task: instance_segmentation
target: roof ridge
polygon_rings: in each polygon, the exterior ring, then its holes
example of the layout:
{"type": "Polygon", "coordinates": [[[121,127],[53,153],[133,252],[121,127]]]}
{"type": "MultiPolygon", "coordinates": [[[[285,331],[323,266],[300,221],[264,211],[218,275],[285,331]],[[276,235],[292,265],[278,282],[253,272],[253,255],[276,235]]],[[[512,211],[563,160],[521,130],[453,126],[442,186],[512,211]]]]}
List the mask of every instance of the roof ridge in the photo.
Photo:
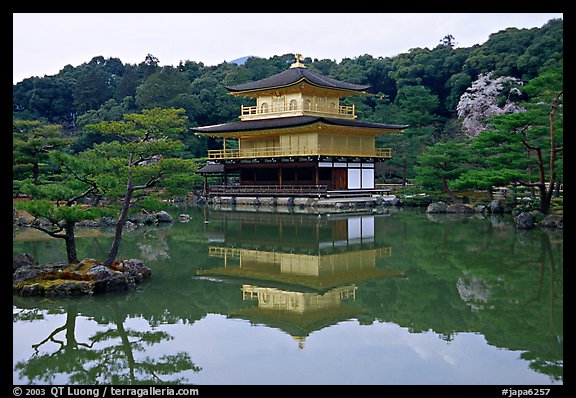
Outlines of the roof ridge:
{"type": "Polygon", "coordinates": [[[259,91],[279,87],[288,87],[299,83],[302,79],[306,79],[312,85],[338,90],[343,90],[355,92],[361,92],[368,89],[370,85],[363,85],[341,81],[324,75],[318,72],[313,71],[308,68],[296,67],[272,75],[265,78],[254,81],[236,85],[225,86],[226,89],[233,92],[250,91],[259,91]]]}

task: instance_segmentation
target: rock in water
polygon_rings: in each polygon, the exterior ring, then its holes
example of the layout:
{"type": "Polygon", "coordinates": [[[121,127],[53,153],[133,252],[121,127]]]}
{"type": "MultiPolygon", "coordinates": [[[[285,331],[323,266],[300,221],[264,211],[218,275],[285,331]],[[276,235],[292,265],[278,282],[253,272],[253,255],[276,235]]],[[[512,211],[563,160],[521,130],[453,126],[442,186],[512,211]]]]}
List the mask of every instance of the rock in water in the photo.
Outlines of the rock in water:
{"type": "Polygon", "coordinates": [[[151,276],[151,271],[149,267],[145,266],[143,261],[138,259],[124,260],[109,267],[94,259],[85,259],[78,263],[69,265],[61,263],[41,265],[35,262],[30,255],[19,255],[14,257],[13,292],[23,296],[64,296],[91,295],[97,293],[128,290],[133,289],[151,276]]]}

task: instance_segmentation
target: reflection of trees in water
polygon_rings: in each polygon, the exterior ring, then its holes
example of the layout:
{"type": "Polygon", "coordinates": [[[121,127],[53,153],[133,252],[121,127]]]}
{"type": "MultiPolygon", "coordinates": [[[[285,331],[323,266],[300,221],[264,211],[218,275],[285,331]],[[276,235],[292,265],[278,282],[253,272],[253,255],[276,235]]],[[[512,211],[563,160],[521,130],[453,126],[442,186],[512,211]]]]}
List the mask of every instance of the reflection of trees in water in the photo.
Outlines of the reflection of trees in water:
{"type": "Polygon", "coordinates": [[[151,229],[145,230],[140,240],[136,244],[140,250],[140,257],[147,261],[166,260],[170,258],[169,248],[167,242],[167,237],[168,229],[158,229],[151,229]]]}
{"type": "MultiPolygon", "coordinates": [[[[478,314],[484,321],[480,330],[486,337],[488,342],[496,346],[522,350],[521,358],[530,362],[529,367],[537,372],[548,375],[552,381],[563,381],[563,333],[562,302],[563,292],[561,269],[562,265],[561,250],[551,248],[553,244],[562,244],[562,235],[535,229],[529,231],[521,230],[511,239],[498,243],[502,246],[510,245],[510,254],[507,261],[495,263],[495,271],[500,266],[511,267],[511,273],[486,273],[486,269],[472,270],[472,272],[483,273],[484,288],[489,294],[486,301],[476,299],[475,303],[487,303],[478,314]]],[[[494,247],[498,247],[497,243],[493,242],[494,247]]]]}
{"type": "Polygon", "coordinates": [[[538,263],[539,269],[537,287],[534,296],[521,305],[524,308],[531,305],[543,303],[548,306],[548,316],[547,329],[545,333],[549,341],[548,347],[553,348],[537,354],[529,351],[522,353],[521,358],[531,361],[530,368],[538,372],[549,375],[554,380],[559,381],[563,379],[563,360],[557,358],[563,358],[563,334],[562,330],[563,322],[558,323],[557,315],[558,311],[557,305],[563,298],[563,284],[558,275],[558,265],[552,249],[551,237],[543,232],[540,239],[541,245],[541,257],[538,263]]]}
{"type": "Polygon", "coordinates": [[[483,334],[490,345],[523,352],[521,358],[530,362],[529,367],[537,372],[548,375],[552,381],[563,381],[562,256],[562,231],[545,231],[538,228],[527,231],[517,231],[510,218],[493,219],[481,222],[472,216],[463,222],[453,222],[444,217],[438,222],[423,223],[407,217],[402,228],[395,227],[395,235],[387,231],[393,254],[387,261],[390,268],[405,266],[406,280],[368,281],[359,283],[356,304],[361,306],[376,320],[395,323],[417,333],[432,330],[442,338],[448,340],[460,332],[474,332],[483,334]]]}
{"type": "Polygon", "coordinates": [[[77,304],[68,304],[65,324],[55,329],[43,340],[32,346],[35,352],[29,360],[18,362],[15,366],[21,377],[26,377],[30,383],[52,383],[57,375],[62,374],[68,375],[71,384],[168,384],[179,384],[191,382],[186,376],[164,378],[188,371],[198,372],[202,369],[194,365],[187,353],[183,352],[173,355],[163,355],[158,359],[146,355],[142,358],[137,354],[145,352],[148,347],[173,338],[165,332],[157,331],[134,331],[124,327],[125,314],[122,314],[117,303],[111,303],[113,322],[106,331],[98,331],[86,342],[78,341],[76,334],[77,304]],[[58,347],[53,353],[42,353],[41,348],[49,350],[48,343],[54,344],[58,347]]]}
{"type": "Polygon", "coordinates": [[[483,308],[483,304],[488,302],[490,295],[490,291],[484,280],[478,277],[465,274],[457,280],[456,284],[458,292],[463,301],[467,302],[472,310],[477,311],[483,308]]]}

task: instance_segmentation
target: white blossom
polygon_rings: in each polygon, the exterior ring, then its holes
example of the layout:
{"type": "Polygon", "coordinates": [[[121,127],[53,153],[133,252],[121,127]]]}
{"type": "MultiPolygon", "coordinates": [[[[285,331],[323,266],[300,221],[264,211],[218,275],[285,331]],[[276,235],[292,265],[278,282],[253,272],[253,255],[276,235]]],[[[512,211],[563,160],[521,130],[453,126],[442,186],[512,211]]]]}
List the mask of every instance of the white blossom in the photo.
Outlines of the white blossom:
{"type": "Polygon", "coordinates": [[[511,89],[508,98],[503,106],[498,106],[498,98],[501,94],[505,85],[510,82],[519,85],[523,85],[523,82],[519,79],[507,76],[503,76],[493,79],[491,72],[484,74],[480,74],[477,79],[462,95],[456,108],[458,116],[462,123],[462,128],[465,134],[471,137],[475,137],[482,131],[487,129],[486,120],[488,117],[496,114],[503,114],[523,112],[525,109],[515,104],[510,98],[510,94],[517,95],[521,94],[520,90],[516,88],[511,89]]]}

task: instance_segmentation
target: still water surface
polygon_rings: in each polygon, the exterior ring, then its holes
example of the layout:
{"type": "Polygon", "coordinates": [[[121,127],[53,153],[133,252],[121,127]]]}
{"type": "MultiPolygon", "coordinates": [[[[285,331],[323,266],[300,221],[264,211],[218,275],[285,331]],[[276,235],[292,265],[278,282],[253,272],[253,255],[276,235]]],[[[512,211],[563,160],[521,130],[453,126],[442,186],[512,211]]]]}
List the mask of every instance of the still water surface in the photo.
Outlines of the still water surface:
{"type": "MultiPolygon", "coordinates": [[[[517,230],[510,217],[424,215],[421,209],[395,209],[392,214],[327,215],[226,211],[204,208],[173,209],[174,224],[157,227],[142,227],[125,233],[119,258],[142,258],[152,270],[152,278],[135,291],[74,298],[36,298],[13,296],[13,384],[126,384],[149,383],[208,384],[527,384],[563,384],[563,231],[517,230]],[[190,214],[190,222],[179,222],[180,213],[190,214]]],[[[13,253],[29,252],[40,262],[65,261],[64,243],[18,228],[14,236],[13,253]]],[[[104,258],[111,241],[112,231],[89,229],[77,240],[79,258],[104,258]]]]}

